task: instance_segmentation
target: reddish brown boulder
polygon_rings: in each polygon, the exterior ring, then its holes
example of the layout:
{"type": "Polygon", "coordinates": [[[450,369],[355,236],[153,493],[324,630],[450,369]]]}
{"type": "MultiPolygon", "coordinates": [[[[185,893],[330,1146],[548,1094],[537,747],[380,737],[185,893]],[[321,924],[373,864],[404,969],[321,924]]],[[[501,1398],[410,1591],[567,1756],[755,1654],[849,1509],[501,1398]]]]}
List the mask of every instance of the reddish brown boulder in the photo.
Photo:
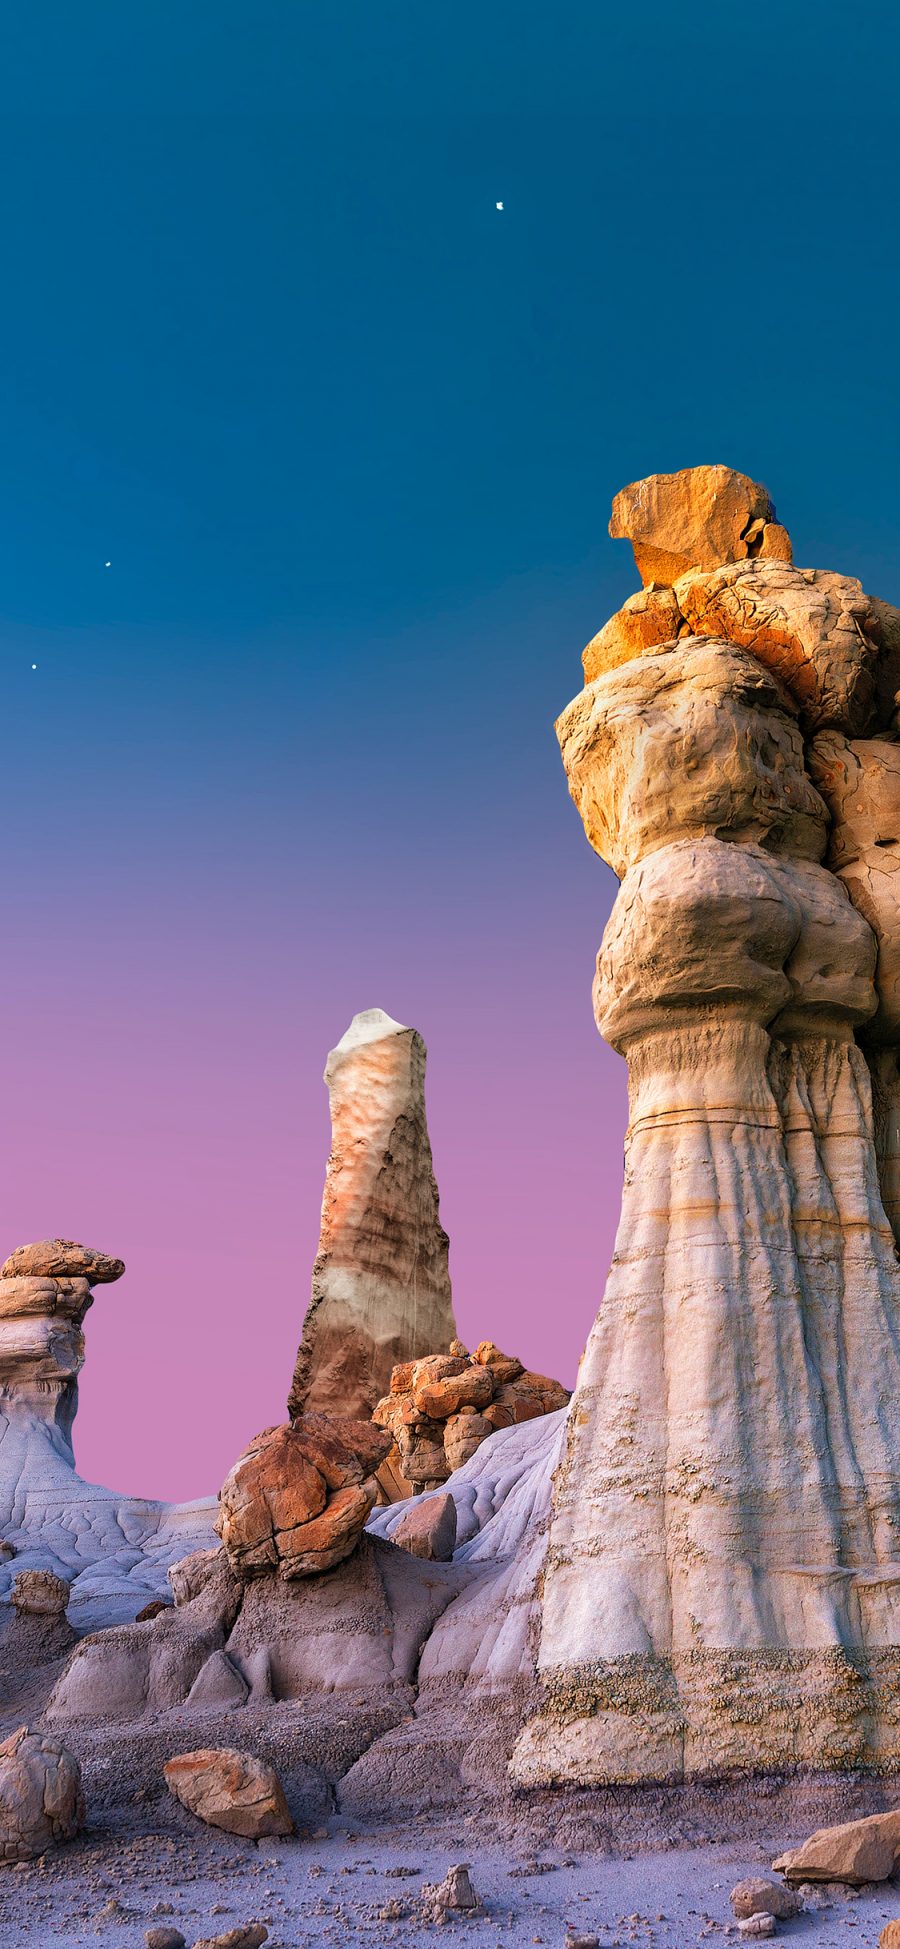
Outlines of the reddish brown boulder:
{"type": "Polygon", "coordinates": [[[279,1777],[273,1767],[252,1754],[225,1748],[221,1749],[199,1749],[172,1757],[163,1766],[164,1779],[171,1793],[184,1807],[208,1824],[252,1839],[293,1833],[293,1825],[279,1777]]]}
{"type": "Polygon", "coordinates": [[[19,1277],[33,1277],[45,1279],[85,1278],[91,1285],[112,1282],[121,1277],[125,1270],[124,1262],[74,1241],[55,1239],[26,1245],[13,1252],[0,1268],[0,1279],[19,1277]]]}
{"type": "Polygon", "coordinates": [[[413,1370],[411,1390],[415,1404],[421,1413],[433,1419],[446,1419],[465,1406],[479,1408],[487,1405],[493,1395],[493,1381],[489,1372],[481,1365],[468,1359],[436,1356],[416,1362],[413,1370]]]}
{"type": "Polygon", "coordinates": [[[524,1373],[524,1365],[519,1359],[505,1355],[492,1341],[483,1341],[475,1348],[474,1359],[481,1364],[489,1368],[495,1387],[517,1379],[524,1373]]]}
{"type": "Polygon", "coordinates": [[[217,1526],[233,1572],[242,1582],[274,1572],[287,1580],[310,1575],[332,1568],[353,1550],[378,1496],[373,1472],[390,1454],[391,1437],[375,1425],[314,1414],[262,1432],[239,1457],[220,1490],[217,1526]]]}

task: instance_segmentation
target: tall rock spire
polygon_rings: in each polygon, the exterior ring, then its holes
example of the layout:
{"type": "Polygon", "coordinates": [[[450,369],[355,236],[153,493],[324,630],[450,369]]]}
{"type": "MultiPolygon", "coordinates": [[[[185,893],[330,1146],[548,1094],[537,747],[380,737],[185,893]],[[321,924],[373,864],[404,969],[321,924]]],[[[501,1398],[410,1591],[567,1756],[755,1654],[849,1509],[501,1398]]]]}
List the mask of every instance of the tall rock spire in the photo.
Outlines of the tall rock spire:
{"type": "Polygon", "coordinates": [[[900,1763],[900,1271],[881,1184],[897,1204],[896,932],[900,793],[894,696],[900,617],[844,576],[796,568],[764,494],[721,468],[639,483],[617,499],[613,532],[634,536],[637,563],[673,585],[653,595],[662,635],[636,628],[634,601],[590,646],[589,681],[557,723],[567,778],[591,844],[622,879],[598,958],[593,1000],[599,1031],[629,1062],[630,1112],[621,1220],[608,1285],[583,1358],[553,1496],[539,1658],[546,1705],[519,1737],[512,1770],[522,1784],[676,1778],[745,1768],[887,1766],[900,1763]],[[887,1104],[876,1130],[868,1050],[887,1104]],[[758,530],[772,555],[746,545],[758,530]]]}
{"type": "Polygon", "coordinates": [[[388,1389],[393,1365],[449,1346],[456,1334],[448,1264],[448,1237],[442,1228],[425,1111],[426,1046],[417,1031],[402,1026],[378,1008],[358,1013],[325,1064],[332,1120],[332,1145],[324,1190],[319,1248],[313,1269],[312,1290],[288,1405],[292,1417],[310,1409],[367,1417],[388,1389]]]}

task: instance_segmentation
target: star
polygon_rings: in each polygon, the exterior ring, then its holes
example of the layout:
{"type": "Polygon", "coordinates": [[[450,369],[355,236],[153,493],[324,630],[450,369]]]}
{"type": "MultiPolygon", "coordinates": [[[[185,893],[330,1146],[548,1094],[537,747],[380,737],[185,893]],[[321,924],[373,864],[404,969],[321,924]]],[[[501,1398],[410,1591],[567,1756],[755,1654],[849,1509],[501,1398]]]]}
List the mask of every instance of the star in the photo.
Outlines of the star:
{"type": "Polygon", "coordinates": [[[106,561],[104,564],[105,568],[108,569],[111,567],[111,561],[106,561]]]}
{"type": "Polygon", "coordinates": [[[504,204],[502,200],[496,202],[495,206],[496,210],[502,212],[504,209],[504,204]]]}
{"type": "Polygon", "coordinates": [[[38,667],[37,663],[32,663],[31,667],[32,671],[36,671],[38,667]]]}

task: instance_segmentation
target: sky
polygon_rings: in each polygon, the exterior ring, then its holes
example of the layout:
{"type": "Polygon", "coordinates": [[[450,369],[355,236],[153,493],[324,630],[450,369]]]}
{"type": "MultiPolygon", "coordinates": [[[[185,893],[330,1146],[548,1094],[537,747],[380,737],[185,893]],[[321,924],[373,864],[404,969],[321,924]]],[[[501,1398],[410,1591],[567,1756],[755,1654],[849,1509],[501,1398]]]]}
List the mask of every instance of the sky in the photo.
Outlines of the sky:
{"type": "Polygon", "coordinates": [[[629,548],[606,535],[612,494],[645,473],[721,461],[767,483],[801,564],[838,568],[899,603],[897,13],[893,6],[784,5],[773,20],[716,5],[360,0],[89,0],[87,7],[38,3],[3,20],[0,101],[3,296],[0,312],[0,681],[2,687],[0,1256],[32,1238],[71,1235],[125,1258],[126,1277],[95,1296],[75,1439],[80,1472],[128,1492],[182,1499],[212,1492],[255,1431],[281,1418],[309,1291],[329,1133],[323,1061],[358,1009],[377,1006],[421,1030],[428,1046],[428,1111],[460,1329],[570,1383],[600,1298],[617,1222],[626,1113],[625,1065],[597,1037],[589,1000],[594,958],[615,891],[568,799],[552,721],[580,686],[582,646],[638,584],[629,548]]]}

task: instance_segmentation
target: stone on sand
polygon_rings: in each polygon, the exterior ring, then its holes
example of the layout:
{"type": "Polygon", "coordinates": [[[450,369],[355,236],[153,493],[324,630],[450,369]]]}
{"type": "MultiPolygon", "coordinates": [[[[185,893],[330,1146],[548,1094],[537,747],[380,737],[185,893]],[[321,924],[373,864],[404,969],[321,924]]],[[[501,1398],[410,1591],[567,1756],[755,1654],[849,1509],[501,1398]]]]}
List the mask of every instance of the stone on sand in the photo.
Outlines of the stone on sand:
{"type": "Polygon", "coordinates": [[[884,1881],[890,1877],[900,1856],[900,1809],[816,1831],[797,1849],[789,1851],[772,1863],[774,1871],[782,1873],[789,1885],[804,1882],[840,1882],[854,1885],[884,1881]]]}
{"type": "Polygon", "coordinates": [[[171,1757],[162,1768],[168,1789],[183,1806],[207,1824],[252,1839],[293,1834],[294,1828],[278,1774],[272,1766],[251,1753],[224,1748],[196,1750],[171,1757]]]}
{"type": "Polygon", "coordinates": [[[456,1505],[450,1494],[435,1494],[415,1503],[392,1532],[391,1542],[415,1556],[436,1561],[448,1561],[452,1556],[456,1541],[457,1527],[456,1505]]]}
{"type": "Polygon", "coordinates": [[[779,1919],[795,1916],[802,1911],[803,1903],[801,1896],[794,1889],[770,1881],[762,1877],[751,1877],[740,1882],[732,1889],[730,1899],[733,1911],[737,1920],[743,1920],[758,1914],[769,1914],[779,1919]]]}

